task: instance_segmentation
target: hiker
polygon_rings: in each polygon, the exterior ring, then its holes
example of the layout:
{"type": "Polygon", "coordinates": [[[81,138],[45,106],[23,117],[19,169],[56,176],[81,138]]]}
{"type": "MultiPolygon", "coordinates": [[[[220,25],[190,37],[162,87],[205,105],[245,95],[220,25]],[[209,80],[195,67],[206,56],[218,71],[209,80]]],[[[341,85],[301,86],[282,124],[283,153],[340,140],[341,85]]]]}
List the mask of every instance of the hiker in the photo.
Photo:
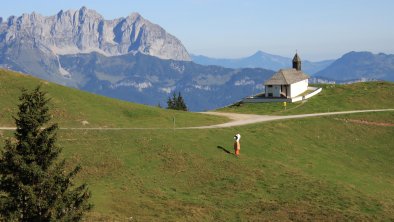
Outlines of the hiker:
{"type": "Polygon", "coordinates": [[[240,140],[241,136],[240,134],[236,134],[234,137],[235,140],[234,145],[234,151],[236,156],[239,156],[240,150],[240,140]]]}

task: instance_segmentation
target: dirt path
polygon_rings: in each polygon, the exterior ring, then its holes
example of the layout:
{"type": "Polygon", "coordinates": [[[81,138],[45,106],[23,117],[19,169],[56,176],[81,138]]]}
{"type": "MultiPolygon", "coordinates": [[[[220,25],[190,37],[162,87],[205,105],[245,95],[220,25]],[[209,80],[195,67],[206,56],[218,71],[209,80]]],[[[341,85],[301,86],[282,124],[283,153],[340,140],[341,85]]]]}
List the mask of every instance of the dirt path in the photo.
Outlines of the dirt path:
{"type": "MultiPolygon", "coordinates": [[[[303,118],[323,116],[338,115],[345,114],[360,113],[373,112],[394,111],[394,109],[376,109],[372,110],[357,110],[351,111],[331,112],[321,113],[305,114],[282,116],[263,115],[249,114],[226,113],[222,112],[200,112],[208,115],[212,115],[223,116],[228,117],[231,121],[221,124],[206,126],[188,127],[184,127],[176,128],[177,130],[192,129],[201,129],[224,128],[246,125],[251,124],[270,121],[290,119],[303,118]]],[[[133,128],[59,128],[65,130],[163,130],[174,129],[172,128],[140,128],[137,127],[133,128]]],[[[11,127],[0,127],[0,130],[15,130],[15,128],[11,127]]]]}
{"type": "Polygon", "coordinates": [[[336,115],[347,114],[358,113],[373,112],[394,111],[394,109],[377,109],[373,110],[357,110],[351,111],[329,112],[323,113],[301,114],[297,115],[279,116],[266,115],[244,114],[229,113],[215,112],[201,112],[205,114],[229,117],[232,121],[226,123],[215,125],[210,126],[186,127],[181,129],[201,129],[218,128],[222,128],[238,126],[256,123],[272,121],[279,120],[291,119],[302,118],[312,117],[325,116],[336,115]]]}

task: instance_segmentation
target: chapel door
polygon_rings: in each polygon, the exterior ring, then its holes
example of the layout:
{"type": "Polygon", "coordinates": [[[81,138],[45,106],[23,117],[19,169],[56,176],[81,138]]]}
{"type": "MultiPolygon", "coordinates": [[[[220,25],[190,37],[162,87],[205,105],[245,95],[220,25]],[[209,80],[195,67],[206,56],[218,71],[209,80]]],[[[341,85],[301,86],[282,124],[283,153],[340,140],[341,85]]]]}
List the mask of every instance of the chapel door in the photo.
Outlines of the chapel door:
{"type": "Polygon", "coordinates": [[[281,88],[281,95],[285,97],[287,97],[287,86],[286,85],[282,85],[281,88]]]}

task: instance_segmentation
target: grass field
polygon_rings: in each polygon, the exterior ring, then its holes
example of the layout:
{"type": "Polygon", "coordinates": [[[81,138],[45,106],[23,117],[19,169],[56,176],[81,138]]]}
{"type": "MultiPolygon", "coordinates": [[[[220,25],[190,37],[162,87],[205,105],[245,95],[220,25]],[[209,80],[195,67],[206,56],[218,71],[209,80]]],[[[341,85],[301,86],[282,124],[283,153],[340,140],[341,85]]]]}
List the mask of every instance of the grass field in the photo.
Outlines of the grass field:
{"type": "MultiPolygon", "coordinates": [[[[110,130],[106,131],[82,130],[58,130],[58,144],[63,147],[63,155],[70,165],[81,164],[83,168],[76,182],[87,182],[93,194],[94,210],[87,215],[87,221],[128,221],[132,217],[132,221],[390,221],[394,220],[394,126],[368,125],[348,120],[359,120],[376,123],[394,123],[394,112],[380,112],[277,121],[232,128],[195,130],[110,130]],[[232,136],[237,133],[241,134],[241,156],[237,159],[232,153],[232,136]]],[[[139,109],[155,110],[162,115],[172,116],[164,110],[131,104],[86,94],[87,101],[112,101],[113,106],[101,112],[121,114],[124,107],[130,107],[129,114],[135,118],[116,119],[95,114],[95,110],[76,102],[74,109],[83,111],[71,111],[61,102],[53,107],[63,107],[69,117],[55,115],[55,120],[66,125],[78,125],[75,115],[80,112],[91,113],[101,127],[103,117],[107,125],[132,126],[140,122],[146,126],[153,126],[157,113],[143,112],[139,109]]],[[[54,101],[58,101],[65,88],[48,83],[47,88],[54,101]]],[[[194,118],[190,125],[198,125],[201,117],[208,124],[219,122],[224,119],[210,119],[194,114],[182,113],[187,118],[194,118]]],[[[0,74],[0,99],[4,94],[18,96],[18,91],[13,92],[4,85],[0,74]]],[[[4,139],[13,135],[11,131],[0,131],[0,150],[4,145],[4,139]]],[[[13,103],[0,105],[1,109],[15,109],[13,103]]],[[[316,97],[316,104],[325,104],[317,99],[325,97],[316,97]]],[[[14,84],[24,85],[14,78],[14,84]]],[[[365,107],[366,109],[387,107],[365,107]]],[[[8,118],[3,114],[2,121],[8,118]]],[[[377,101],[382,99],[375,95],[377,101]]],[[[163,125],[169,122],[158,122],[163,125]]]]}
{"type": "Polygon", "coordinates": [[[261,114],[282,115],[304,114],[309,113],[344,111],[352,110],[373,109],[394,108],[394,83],[388,82],[369,82],[367,83],[356,83],[348,85],[317,85],[318,87],[322,87],[323,89],[321,93],[311,98],[305,102],[287,103],[286,110],[284,108],[283,103],[240,103],[227,107],[219,109],[218,111],[228,112],[261,114]]]}
{"type": "MultiPolygon", "coordinates": [[[[82,163],[83,169],[77,180],[87,182],[93,193],[94,211],[89,214],[90,220],[123,220],[132,216],[135,221],[232,221],[275,220],[280,221],[331,220],[394,220],[394,214],[394,140],[394,127],[372,126],[350,123],[333,117],[314,118],[274,122],[227,129],[193,130],[156,130],[80,131],[60,130],[59,135],[59,143],[64,149],[63,154],[71,164],[82,163]],[[232,135],[238,132],[242,134],[241,158],[236,158],[224,150],[232,151],[232,135]]],[[[393,112],[383,113],[346,115],[346,118],[361,119],[373,121],[392,121],[394,116],[393,112]]],[[[12,132],[3,132],[3,137],[9,136],[12,132]]]]}

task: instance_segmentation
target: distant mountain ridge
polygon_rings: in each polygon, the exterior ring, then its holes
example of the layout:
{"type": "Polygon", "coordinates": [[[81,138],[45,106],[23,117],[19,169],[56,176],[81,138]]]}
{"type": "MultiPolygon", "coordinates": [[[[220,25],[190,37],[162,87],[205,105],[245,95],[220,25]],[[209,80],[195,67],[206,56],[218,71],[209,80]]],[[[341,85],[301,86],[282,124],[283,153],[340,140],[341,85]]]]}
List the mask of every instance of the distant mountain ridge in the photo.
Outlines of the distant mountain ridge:
{"type": "Polygon", "coordinates": [[[112,20],[106,20],[99,14],[95,11],[83,7],[78,10],[61,11],[53,16],[43,16],[37,13],[25,14],[19,17],[11,16],[4,22],[0,22],[0,48],[17,46],[21,44],[33,48],[37,48],[44,52],[59,55],[96,52],[109,56],[121,55],[133,52],[138,52],[164,59],[169,59],[186,61],[190,61],[190,57],[186,49],[178,39],[168,33],[161,27],[150,22],[137,13],[133,13],[125,18],[120,18],[112,20]]]}
{"type": "Polygon", "coordinates": [[[98,53],[94,52],[92,53],[69,55],[59,55],[59,61],[64,69],[71,73],[70,77],[49,76],[49,80],[54,82],[110,97],[143,104],[156,106],[160,103],[162,106],[166,106],[167,99],[174,92],[181,92],[185,100],[188,107],[191,111],[200,111],[213,109],[231,104],[247,96],[261,92],[263,88],[263,82],[273,74],[274,71],[257,68],[233,69],[216,66],[205,66],[186,61],[164,60],[151,56],[140,53],[108,57],[98,53]]]}
{"type": "Polygon", "coordinates": [[[80,89],[124,100],[151,105],[157,105],[159,102],[163,106],[172,92],[181,92],[189,109],[195,111],[208,110],[228,105],[249,95],[255,94],[261,91],[263,87],[262,83],[273,74],[273,71],[262,69],[232,69],[215,66],[203,66],[191,62],[168,60],[163,60],[140,53],[109,57],[96,53],[89,54],[69,55],[60,56],[60,60],[63,66],[73,74],[80,89]]]}
{"type": "Polygon", "coordinates": [[[344,55],[338,59],[326,68],[315,74],[316,77],[322,77],[328,79],[340,81],[348,81],[364,79],[365,80],[379,80],[394,81],[394,55],[390,54],[388,55],[383,53],[375,54],[368,52],[356,52],[352,51],[344,55]]]}
{"type": "MultiPolygon", "coordinates": [[[[261,51],[257,51],[256,53],[248,57],[241,58],[237,59],[228,59],[212,58],[200,55],[196,55],[190,54],[193,61],[199,64],[206,65],[216,65],[225,67],[230,68],[263,68],[272,70],[276,71],[282,68],[291,68],[291,64],[292,58],[285,57],[271,54],[261,51]]],[[[326,60],[318,62],[311,62],[306,60],[302,60],[302,69],[307,73],[311,75],[325,68],[335,60],[326,60]]]]}

